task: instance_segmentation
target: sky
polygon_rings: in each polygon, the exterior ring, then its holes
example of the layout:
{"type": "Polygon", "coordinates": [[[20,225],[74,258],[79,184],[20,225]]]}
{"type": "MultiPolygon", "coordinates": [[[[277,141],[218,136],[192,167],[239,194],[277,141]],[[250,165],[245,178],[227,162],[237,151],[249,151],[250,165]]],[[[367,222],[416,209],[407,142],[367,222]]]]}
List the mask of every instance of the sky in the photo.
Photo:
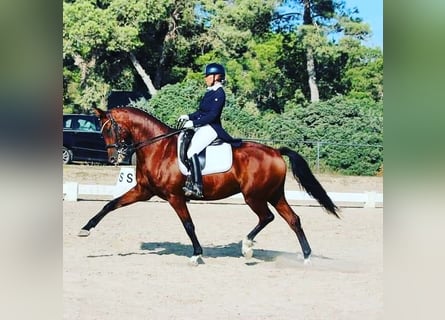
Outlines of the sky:
{"type": "Polygon", "coordinates": [[[370,40],[365,43],[371,47],[378,46],[383,48],[383,0],[345,0],[347,8],[352,8],[357,7],[359,11],[357,16],[363,19],[363,21],[370,24],[373,35],[370,40]]]}

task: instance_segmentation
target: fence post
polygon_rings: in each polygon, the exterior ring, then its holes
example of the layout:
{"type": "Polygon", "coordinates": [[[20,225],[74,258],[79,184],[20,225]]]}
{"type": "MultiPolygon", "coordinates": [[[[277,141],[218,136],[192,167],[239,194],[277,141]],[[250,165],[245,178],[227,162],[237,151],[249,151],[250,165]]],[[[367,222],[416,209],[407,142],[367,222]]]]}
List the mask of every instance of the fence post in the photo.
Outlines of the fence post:
{"type": "Polygon", "coordinates": [[[364,205],[364,208],[375,208],[376,206],[376,192],[366,192],[367,198],[367,199],[364,205]]]}
{"type": "Polygon", "coordinates": [[[63,193],[65,194],[64,199],[66,201],[77,201],[78,199],[78,192],[79,184],[76,182],[68,182],[64,184],[63,193]]]}

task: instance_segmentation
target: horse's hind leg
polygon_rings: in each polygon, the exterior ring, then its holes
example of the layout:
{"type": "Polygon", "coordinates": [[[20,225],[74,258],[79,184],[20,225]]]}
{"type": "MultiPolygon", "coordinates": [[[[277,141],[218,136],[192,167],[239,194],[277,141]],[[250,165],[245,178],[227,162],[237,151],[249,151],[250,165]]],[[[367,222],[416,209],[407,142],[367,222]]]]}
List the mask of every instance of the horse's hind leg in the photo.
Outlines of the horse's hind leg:
{"type": "Polygon", "coordinates": [[[286,221],[290,227],[296,234],[302,249],[305,263],[309,263],[309,258],[311,253],[311,249],[307,240],[304,232],[301,226],[301,222],[299,216],[295,214],[295,213],[289,205],[285,198],[282,194],[277,202],[270,203],[275,207],[278,212],[286,221]]]}
{"type": "Polygon", "coordinates": [[[247,236],[242,242],[242,255],[248,259],[252,257],[253,253],[253,240],[260,231],[266,227],[269,223],[273,221],[274,217],[273,213],[269,209],[266,201],[257,199],[246,198],[246,202],[249,206],[257,215],[259,219],[258,223],[247,236]]]}
{"type": "Polygon", "coordinates": [[[87,224],[80,230],[78,236],[83,237],[87,237],[90,233],[90,229],[96,227],[99,222],[110,212],[119,208],[136,202],[150,199],[153,195],[146,190],[141,188],[137,185],[121,196],[108,202],[102,209],[102,210],[89,220],[87,224]]]}

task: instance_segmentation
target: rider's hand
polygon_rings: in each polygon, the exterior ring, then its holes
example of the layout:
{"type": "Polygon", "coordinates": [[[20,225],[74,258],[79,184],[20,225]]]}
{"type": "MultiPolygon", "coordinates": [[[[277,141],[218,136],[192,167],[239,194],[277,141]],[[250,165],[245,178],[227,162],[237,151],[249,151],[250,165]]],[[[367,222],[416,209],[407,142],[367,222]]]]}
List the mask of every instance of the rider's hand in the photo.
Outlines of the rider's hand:
{"type": "Polygon", "coordinates": [[[193,122],[194,121],[188,120],[184,125],[183,127],[186,128],[192,128],[194,127],[193,122]]]}
{"type": "Polygon", "coordinates": [[[189,119],[188,115],[182,115],[178,118],[178,122],[179,121],[189,120],[189,119]]]}

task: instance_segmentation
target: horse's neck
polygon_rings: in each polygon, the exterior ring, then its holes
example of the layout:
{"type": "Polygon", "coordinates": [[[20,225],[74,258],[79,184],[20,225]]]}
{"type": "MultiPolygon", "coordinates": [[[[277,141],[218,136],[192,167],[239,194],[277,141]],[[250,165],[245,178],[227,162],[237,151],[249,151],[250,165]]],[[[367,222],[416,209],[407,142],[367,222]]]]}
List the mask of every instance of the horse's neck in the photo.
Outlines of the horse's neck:
{"type": "Polygon", "coordinates": [[[136,133],[133,137],[133,142],[144,156],[144,165],[147,170],[147,174],[152,174],[156,175],[159,170],[164,170],[167,163],[167,167],[173,165],[172,161],[176,152],[177,135],[168,133],[174,133],[174,130],[160,122],[156,121],[154,122],[146,123],[139,126],[135,125],[134,129],[136,133]],[[159,159],[162,159],[162,163],[159,163],[159,159]]]}
{"type": "Polygon", "coordinates": [[[133,137],[133,142],[137,143],[141,141],[148,140],[161,136],[173,130],[168,126],[159,120],[152,116],[142,111],[137,109],[127,108],[115,109],[116,117],[122,116],[122,121],[125,121],[127,129],[130,130],[133,137]]]}
{"type": "Polygon", "coordinates": [[[166,126],[162,124],[159,124],[155,122],[151,123],[151,124],[141,127],[141,131],[140,132],[146,137],[144,138],[149,138],[151,139],[169,133],[170,131],[169,127],[166,126]]]}
{"type": "Polygon", "coordinates": [[[162,136],[170,132],[171,132],[171,128],[157,120],[151,118],[147,118],[142,120],[134,121],[130,127],[133,134],[133,138],[134,142],[139,142],[145,140],[149,140],[157,138],[162,136]]]}

